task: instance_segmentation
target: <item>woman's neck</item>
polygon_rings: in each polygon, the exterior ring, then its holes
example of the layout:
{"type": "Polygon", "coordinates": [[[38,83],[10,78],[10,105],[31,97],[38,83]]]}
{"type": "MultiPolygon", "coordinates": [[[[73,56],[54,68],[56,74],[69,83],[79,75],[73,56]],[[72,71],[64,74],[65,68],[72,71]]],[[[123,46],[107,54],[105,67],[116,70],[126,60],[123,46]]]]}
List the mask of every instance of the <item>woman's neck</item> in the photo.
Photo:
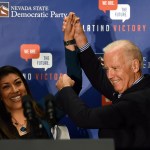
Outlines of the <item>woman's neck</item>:
{"type": "Polygon", "coordinates": [[[25,123],[24,122],[25,119],[26,121],[26,117],[24,116],[23,109],[17,109],[19,110],[11,111],[11,115],[13,119],[14,118],[21,124],[25,123]]]}

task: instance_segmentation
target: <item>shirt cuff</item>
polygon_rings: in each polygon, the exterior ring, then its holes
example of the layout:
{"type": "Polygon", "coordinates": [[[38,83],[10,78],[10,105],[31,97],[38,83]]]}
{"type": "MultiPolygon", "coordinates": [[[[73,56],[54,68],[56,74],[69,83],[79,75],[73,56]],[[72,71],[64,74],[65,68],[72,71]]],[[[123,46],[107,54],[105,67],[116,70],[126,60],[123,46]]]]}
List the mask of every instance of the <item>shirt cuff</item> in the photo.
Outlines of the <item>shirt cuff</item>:
{"type": "Polygon", "coordinates": [[[86,50],[90,47],[90,44],[88,43],[87,42],[84,46],[79,48],[79,51],[82,52],[86,50]]]}

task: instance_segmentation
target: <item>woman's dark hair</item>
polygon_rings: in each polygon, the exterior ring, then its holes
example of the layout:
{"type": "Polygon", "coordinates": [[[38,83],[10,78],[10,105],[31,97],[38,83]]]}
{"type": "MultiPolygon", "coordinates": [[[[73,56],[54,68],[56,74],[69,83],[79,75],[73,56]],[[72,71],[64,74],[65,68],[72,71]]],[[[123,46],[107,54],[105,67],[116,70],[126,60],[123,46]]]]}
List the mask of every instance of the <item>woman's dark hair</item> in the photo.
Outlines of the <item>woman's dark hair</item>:
{"type": "MultiPolygon", "coordinates": [[[[14,133],[8,133],[11,131],[8,129],[12,128],[11,117],[10,113],[8,112],[7,111],[4,104],[2,100],[0,100],[0,122],[1,120],[0,125],[0,135],[2,131],[3,135],[4,133],[4,137],[9,138],[16,138],[18,137],[14,137],[16,136],[12,134],[14,133]]],[[[0,67],[0,80],[4,77],[12,73],[18,75],[21,79],[23,82],[27,92],[27,94],[31,96],[32,98],[32,95],[29,88],[28,84],[21,71],[17,68],[13,66],[4,66],[0,67]]],[[[44,116],[44,114],[41,107],[34,101],[32,101],[33,107],[34,110],[37,116],[42,117],[44,116]]],[[[1,92],[0,94],[0,99],[1,97],[1,92]]]]}

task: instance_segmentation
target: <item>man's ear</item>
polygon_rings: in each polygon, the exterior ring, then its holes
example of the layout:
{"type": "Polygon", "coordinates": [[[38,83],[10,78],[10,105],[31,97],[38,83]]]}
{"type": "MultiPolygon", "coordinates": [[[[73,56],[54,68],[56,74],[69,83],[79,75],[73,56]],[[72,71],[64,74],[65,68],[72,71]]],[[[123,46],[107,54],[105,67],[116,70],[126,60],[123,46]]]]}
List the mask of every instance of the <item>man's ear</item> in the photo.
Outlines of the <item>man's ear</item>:
{"type": "Polygon", "coordinates": [[[133,61],[132,59],[132,68],[133,72],[137,73],[140,69],[140,63],[138,59],[134,59],[133,61]]]}

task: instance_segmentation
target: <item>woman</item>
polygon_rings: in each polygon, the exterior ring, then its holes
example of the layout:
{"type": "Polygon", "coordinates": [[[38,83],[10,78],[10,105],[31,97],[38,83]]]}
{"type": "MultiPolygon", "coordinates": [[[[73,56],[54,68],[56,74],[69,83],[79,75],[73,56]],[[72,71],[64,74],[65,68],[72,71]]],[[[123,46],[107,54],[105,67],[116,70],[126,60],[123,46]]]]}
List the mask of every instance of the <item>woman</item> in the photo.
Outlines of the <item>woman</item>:
{"type": "MultiPolygon", "coordinates": [[[[24,114],[24,111],[22,103],[22,97],[26,95],[32,96],[31,94],[27,83],[21,72],[16,67],[10,66],[2,66],[4,67],[0,67],[0,138],[3,139],[9,139],[30,138],[50,138],[46,128],[39,128],[38,132],[33,132],[33,129],[35,129],[31,123],[27,119],[24,114]]],[[[41,121],[44,117],[44,114],[41,108],[37,105],[35,101],[31,101],[35,115],[38,118],[42,118],[41,121]]],[[[39,119],[35,121],[39,122],[39,119]]],[[[42,122],[39,123],[43,124],[42,122]]]]}

